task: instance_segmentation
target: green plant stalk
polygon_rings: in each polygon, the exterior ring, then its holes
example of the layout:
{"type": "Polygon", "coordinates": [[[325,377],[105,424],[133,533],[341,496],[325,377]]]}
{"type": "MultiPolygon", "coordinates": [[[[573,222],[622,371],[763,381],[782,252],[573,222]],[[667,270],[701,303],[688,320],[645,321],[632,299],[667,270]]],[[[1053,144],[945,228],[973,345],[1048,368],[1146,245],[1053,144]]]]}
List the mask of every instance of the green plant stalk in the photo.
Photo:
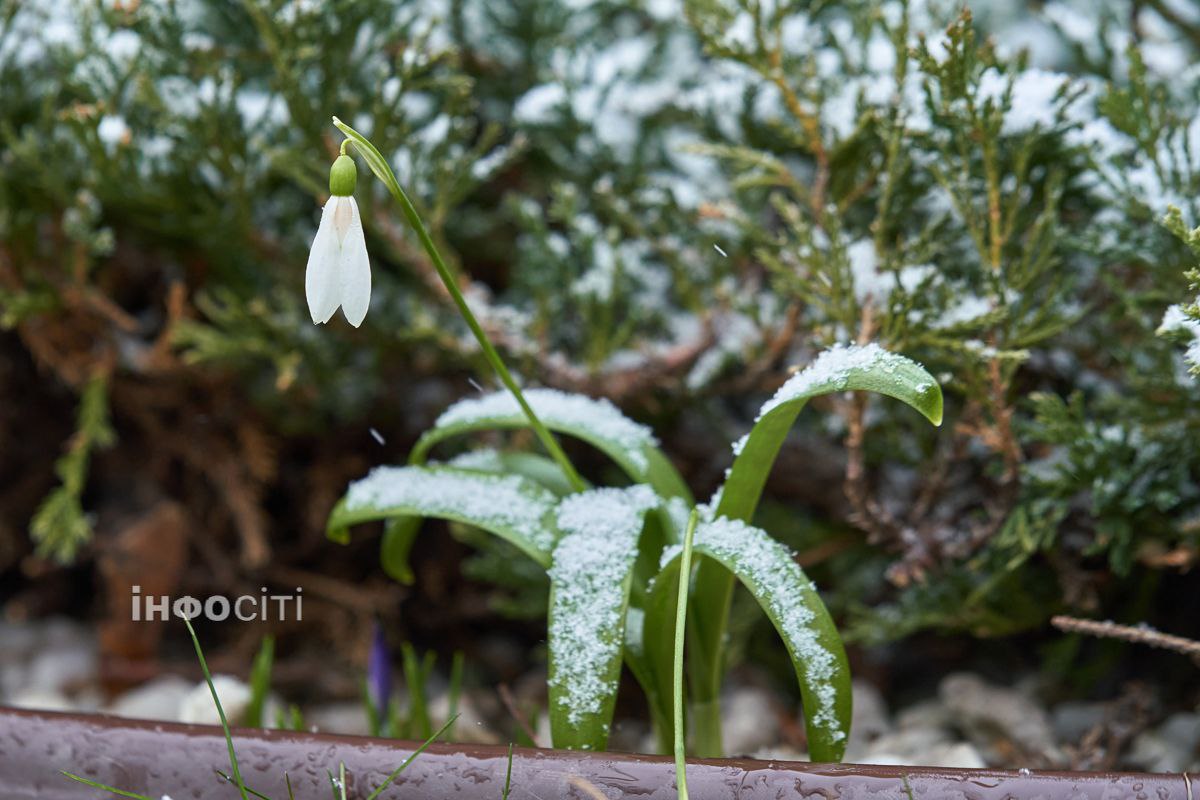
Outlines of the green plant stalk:
{"type": "Polygon", "coordinates": [[[691,712],[693,729],[693,750],[697,756],[707,758],[722,757],[724,753],[722,740],[720,691],[723,678],[724,642],[736,579],[720,563],[701,556],[697,567],[696,586],[704,588],[696,594],[697,609],[689,625],[689,637],[692,641],[692,657],[689,661],[689,683],[692,694],[691,712]]]}
{"type": "Polygon", "coordinates": [[[511,788],[512,767],[513,755],[513,744],[510,742],[508,746],[507,759],[507,765],[505,781],[501,800],[508,800],[511,788]]]}
{"type": "Polygon", "coordinates": [[[218,713],[225,737],[231,764],[231,771],[235,782],[238,787],[242,800],[248,800],[247,789],[241,775],[227,718],[214,686],[211,674],[202,651],[198,638],[190,621],[185,617],[184,622],[191,637],[198,660],[218,713]]]}
{"type": "Polygon", "coordinates": [[[413,204],[398,182],[388,163],[370,141],[335,116],[332,123],[348,137],[341,145],[341,153],[345,155],[347,143],[353,141],[375,175],[383,182],[399,205],[405,217],[417,236],[464,320],[477,340],[487,360],[527,417],[539,441],[559,466],[575,491],[585,491],[586,485],[555,438],[541,421],[528,403],[518,385],[471,310],[460,290],[454,277],[413,204]]]}
{"type": "Polygon", "coordinates": [[[684,688],[683,681],[687,610],[694,536],[698,521],[698,510],[694,508],[690,515],[683,543],[680,568],[674,644],[673,685],[674,752],[676,768],[678,798],[688,800],[688,792],[686,780],[686,732],[684,714],[684,688]]]}
{"type": "MultiPolygon", "coordinates": [[[[448,697],[448,718],[453,719],[458,718],[464,665],[464,653],[460,650],[456,650],[453,655],[449,682],[448,697]]],[[[447,730],[447,738],[453,738],[454,729],[452,727],[447,730]]]]}

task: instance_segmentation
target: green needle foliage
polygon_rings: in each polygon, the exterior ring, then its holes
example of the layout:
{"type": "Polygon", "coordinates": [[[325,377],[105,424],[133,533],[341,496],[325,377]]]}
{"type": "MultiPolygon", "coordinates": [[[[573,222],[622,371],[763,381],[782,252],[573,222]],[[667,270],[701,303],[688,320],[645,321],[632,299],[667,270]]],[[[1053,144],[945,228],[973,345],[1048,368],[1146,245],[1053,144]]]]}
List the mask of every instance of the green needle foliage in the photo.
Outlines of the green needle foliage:
{"type": "Polygon", "coordinates": [[[107,381],[104,375],[96,375],[86,384],[81,395],[77,418],[77,431],[67,446],[67,452],[55,463],[55,471],[62,484],[43,500],[30,524],[31,536],[37,544],[39,553],[62,563],[72,562],[79,548],[91,540],[92,527],[82,506],[82,495],[85,487],[89,462],[94,451],[112,445],[116,438],[109,420],[106,391],[107,381]]]}

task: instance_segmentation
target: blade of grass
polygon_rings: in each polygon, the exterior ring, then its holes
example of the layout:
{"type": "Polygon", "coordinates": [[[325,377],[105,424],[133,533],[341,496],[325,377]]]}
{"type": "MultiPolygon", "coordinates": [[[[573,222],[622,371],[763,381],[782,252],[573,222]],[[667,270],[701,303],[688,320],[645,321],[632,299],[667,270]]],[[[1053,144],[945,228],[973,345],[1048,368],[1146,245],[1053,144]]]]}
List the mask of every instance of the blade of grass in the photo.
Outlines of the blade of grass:
{"type": "MultiPolygon", "coordinates": [[[[453,653],[448,692],[448,718],[456,718],[459,714],[458,708],[460,700],[463,676],[464,660],[464,654],[460,649],[453,653]]],[[[454,727],[447,729],[447,739],[453,739],[454,727]]]]}
{"type": "Polygon", "coordinates": [[[432,731],[432,723],[429,717],[426,694],[426,668],[418,658],[415,650],[409,642],[402,645],[403,667],[409,694],[409,729],[410,735],[429,737],[432,731]]]}
{"type": "Polygon", "coordinates": [[[457,718],[452,718],[445,723],[441,728],[429,737],[398,767],[365,799],[368,800],[375,800],[389,784],[409,766],[422,752],[448,729],[454,722],[457,718]]]}
{"type": "Polygon", "coordinates": [[[339,786],[341,794],[341,800],[347,800],[347,785],[345,765],[344,762],[339,762],[339,786]]]}
{"type": "Polygon", "coordinates": [[[689,800],[686,778],[686,732],[684,720],[684,687],[683,683],[684,661],[684,647],[686,635],[687,605],[689,592],[694,536],[698,521],[698,510],[693,508],[689,518],[682,549],[675,630],[673,679],[674,752],[676,767],[678,797],[682,800],[689,800]]]}
{"type": "Polygon", "coordinates": [[[292,704],[289,709],[290,723],[290,729],[297,732],[304,732],[305,726],[303,715],[298,705],[292,704]]]}
{"type": "Polygon", "coordinates": [[[285,771],[285,784],[287,789],[288,795],[289,800],[295,800],[295,798],[291,783],[290,782],[290,775],[285,771]]]}
{"type": "Polygon", "coordinates": [[[258,728],[263,726],[263,711],[267,695],[269,693],[274,654],[274,637],[265,635],[261,643],[260,649],[254,660],[250,678],[251,698],[246,710],[245,721],[246,726],[258,728]]]}
{"type": "Polygon", "coordinates": [[[59,771],[65,776],[73,780],[88,786],[94,788],[109,792],[120,797],[132,798],[135,800],[152,800],[152,798],[139,794],[122,790],[64,771],[59,771]]]}
{"type": "MultiPolygon", "coordinates": [[[[262,793],[257,791],[249,786],[245,787],[249,793],[260,800],[270,800],[272,799],[262,793]]],[[[218,769],[213,770],[224,780],[230,783],[234,782],[232,778],[229,774],[225,773],[218,769]]]]}
{"type": "Polygon", "coordinates": [[[508,800],[510,792],[511,785],[513,754],[513,744],[510,742],[508,746],[507,757],[507,765],[505,783],[502,795],[502,800],[508,800]]]}
{"type": "Polygon", "coordinates": [[[238,787],[242,800],[248,800],[247,790],[241,775],[233,743],[230,729],[225,712],[215,689],[210,671],[203,654],[201,646],[190,620],[185,617],[184,622],[191,637],[196,654],[219,716],[226,741],[234,781],[238,787]]]}

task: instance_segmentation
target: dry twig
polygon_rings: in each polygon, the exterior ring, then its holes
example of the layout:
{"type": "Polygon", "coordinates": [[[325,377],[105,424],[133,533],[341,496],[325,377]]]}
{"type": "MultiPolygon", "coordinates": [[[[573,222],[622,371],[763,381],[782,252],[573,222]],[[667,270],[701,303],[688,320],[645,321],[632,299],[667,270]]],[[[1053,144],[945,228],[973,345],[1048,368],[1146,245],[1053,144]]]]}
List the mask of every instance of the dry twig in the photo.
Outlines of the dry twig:
{"type": "Polygon", "coordinates": [[[1058,614],[1051,619],[1051,624],[1065,632],[1082,634],[1104,638],[1112,638],[1173,651],[1189,656],[1200,665],[1200,642],[1182,637],[1162,633],[1148,627],[1122,625],[1108,621],[1086,620],[1058,614]]]}

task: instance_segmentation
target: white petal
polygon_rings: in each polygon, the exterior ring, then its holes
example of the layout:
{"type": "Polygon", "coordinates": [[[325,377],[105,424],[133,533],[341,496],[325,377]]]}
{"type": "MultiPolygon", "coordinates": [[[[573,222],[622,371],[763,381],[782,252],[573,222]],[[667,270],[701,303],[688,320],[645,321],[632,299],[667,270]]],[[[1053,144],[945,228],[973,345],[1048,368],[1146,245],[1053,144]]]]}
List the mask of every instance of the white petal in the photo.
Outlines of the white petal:
{"type": "Polygon", "coordinates": [[[338,267],[340,276],[342,309],[347,319],[353,326],[358,327],[365,317],[369,306],[371,290],[371,272],[359,210],[353,197],[348,197],[352,212],[349,224],[343,239],[338,267]]]}
{"type": "Polygon", "coordinates": [[[306,270],[305,281],[306,295],[313,322],[319,324],[327,322],[341,303],[341,287],[338,277],[339,242],[333,223],[333,197],[323,210],[321,220],[311,248],[306,270]]]}

